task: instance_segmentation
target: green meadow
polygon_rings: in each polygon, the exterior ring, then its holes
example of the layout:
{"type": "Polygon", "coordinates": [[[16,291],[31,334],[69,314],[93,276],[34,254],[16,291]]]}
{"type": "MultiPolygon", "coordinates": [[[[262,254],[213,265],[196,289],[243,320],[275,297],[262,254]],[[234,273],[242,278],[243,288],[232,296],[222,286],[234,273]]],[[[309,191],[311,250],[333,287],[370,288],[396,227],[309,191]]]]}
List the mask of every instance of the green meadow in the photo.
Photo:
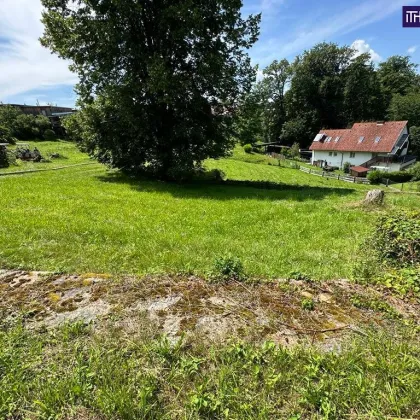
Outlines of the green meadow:
{"type": "MultiPolygon", "coordinates": [[[[369,187],[313,176],[289,167],[287,161],[278,166],[277,161],[258,155],[247,155],[238,149],[230,158],[205,162],[208,169],[221,169],[226,175],[228,181],[217,184],[199,181],[188,184],[173,184],[132,178],[98,164],[70,168],[61,170],[0,177],[0,206],[0,264],[6,267],[83,273],[88,272],[127,274],[190,272],[204,275],[211,269],[216,258],[226,255],[238,256],[249,275],[265,277],[285,277],[292,271],[298,271],[317,279],[348,278],[360,242],[374,223],[375,215],[358,205],[369,187]]],[[[67,142],[40,142],[30,144],[38,147],[43,155],[57,151],[63,156],[60,165],[89,162],[88,158],[67,142]]],[[[396,206],[415,208],[419,197],[388,193],[386,211],[396,206]]],[[[18,167],[54,168],[57,162],[36,164],[21,163],[18,167]]]]}

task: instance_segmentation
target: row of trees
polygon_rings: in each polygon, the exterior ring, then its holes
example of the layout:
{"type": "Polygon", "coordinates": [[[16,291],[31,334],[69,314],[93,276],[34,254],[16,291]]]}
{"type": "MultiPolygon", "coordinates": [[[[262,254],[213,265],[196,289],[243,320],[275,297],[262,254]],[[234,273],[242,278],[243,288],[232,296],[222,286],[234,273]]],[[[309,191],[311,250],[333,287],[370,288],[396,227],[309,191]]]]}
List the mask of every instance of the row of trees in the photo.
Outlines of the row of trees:
{"type": "Polygon", "coordinates": [[[346,128],[358,121],[370,121],[392,119],[398,120],[408,119],[411,126],[420,126],[420,77],[416,71],[417,65],[411,62],[409,57],[394,56],[375,67],[368,52],[355,57],[356,51],[347,46],[342,47],[329,43],[321,43],[297,57],[292,64],[285,60],[275,61],[263,71],[264,78],[255,84],[250,92],[242,98],[239,108],[237,124],[237,136],[242,144],[254,142],[258,139],[265,141],[281,141],[288,145],[298,141],[303,147],[308,146],[317,132],[322,128],[346,128]]]}
{"type": "Polygon", "coordinates": [[[46,116],[40,115],[35,116],[22,113],[19,109],[11,106],[0,106],[0,142],[14,143],[15,139],[24,140],[50,138],[55,136],[55,135],[51,128],[51,122],[46,116]]]}

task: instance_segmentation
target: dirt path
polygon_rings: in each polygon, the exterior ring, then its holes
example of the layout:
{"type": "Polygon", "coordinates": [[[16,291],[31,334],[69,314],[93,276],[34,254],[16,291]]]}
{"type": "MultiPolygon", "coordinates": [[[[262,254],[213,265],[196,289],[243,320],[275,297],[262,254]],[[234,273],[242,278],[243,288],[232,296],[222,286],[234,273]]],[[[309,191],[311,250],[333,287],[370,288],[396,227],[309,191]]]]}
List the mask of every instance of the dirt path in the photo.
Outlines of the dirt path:
{"type": "Polygon", "coordinates": [[[370,328],[391,328],[398,322],[405,319],[418,324],[420,319],[420,307],[419,302],[394,298],[384,289],[367,288],[344,281],[317,283],[289,280],[283,280],[254,284],[244,284],[236,282],[216,286],[196,277],[153,277],[114,279],[107,276],[90,274],[74,276],[48,273],[0,270],[0,315],[4,319],[23,315],[28,328],[54,327],[66,322],[78,321],[91,322],[100,327],[102,322],[112,320],[128,332],[135,327],[141,317],[156,325],[174,341],[183,334],[205,336],[209,341],[224,340],[231,337],[240,337],[245,339],[272,340],[283,345],[294,345],[298,343],[319,342],[328,347],[339,345],[340,340],[352,334],[363,334],[370,328]]]}

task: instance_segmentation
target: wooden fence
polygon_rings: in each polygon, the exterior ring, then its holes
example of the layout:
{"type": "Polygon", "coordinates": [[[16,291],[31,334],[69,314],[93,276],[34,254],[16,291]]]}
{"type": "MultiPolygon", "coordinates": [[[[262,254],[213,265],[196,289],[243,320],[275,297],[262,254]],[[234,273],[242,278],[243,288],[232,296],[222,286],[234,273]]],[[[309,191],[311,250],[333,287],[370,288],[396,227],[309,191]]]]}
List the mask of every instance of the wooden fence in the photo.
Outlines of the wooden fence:
{"type": "Polygon", "coordinates": [[[306,173],[313,175],[322,177],[327,178],[335,179],[347,182],[356,183],[366,184],[370,184],[370,181],[368,179],[364,178],[353,177],[348,175],[339,175],[324,171],[320,171],[300,166],[300,170],[306,173]]]}

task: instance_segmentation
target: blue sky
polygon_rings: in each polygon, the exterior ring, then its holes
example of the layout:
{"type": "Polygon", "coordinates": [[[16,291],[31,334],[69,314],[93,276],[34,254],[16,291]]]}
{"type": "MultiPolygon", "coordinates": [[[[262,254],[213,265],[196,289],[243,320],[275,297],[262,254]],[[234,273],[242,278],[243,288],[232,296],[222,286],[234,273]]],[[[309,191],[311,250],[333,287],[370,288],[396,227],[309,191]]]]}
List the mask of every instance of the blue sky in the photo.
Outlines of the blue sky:
{"type": "MultiPolygon", "coordinates": [[[[361,52],[369,51],[375,63],[395,54],[411,55],[414,62],[420,63],[420,28],[402,28],[402,5],[420,5],[420,1],[393,0],[244,0],[243,15],[262,12],[261,34],[260,39],[250,52],[254,64],[259,64],[262,69],[275,59],[287,58],[292,61],[295,56],[319,42],[325,41],[351,45],[361,52]]],[[[38,100],[41,104],[53,102],[63,106],[73,106],[76,98],[72,88],[78,79],[68,69],[68,63],[51,54],[39,45],[38,39],[42,32],[42,26],[40,22],[41,6],[39,0],[0,0],[0,101],[7,103],[18,103],[35,104],[38,100]]]]}

